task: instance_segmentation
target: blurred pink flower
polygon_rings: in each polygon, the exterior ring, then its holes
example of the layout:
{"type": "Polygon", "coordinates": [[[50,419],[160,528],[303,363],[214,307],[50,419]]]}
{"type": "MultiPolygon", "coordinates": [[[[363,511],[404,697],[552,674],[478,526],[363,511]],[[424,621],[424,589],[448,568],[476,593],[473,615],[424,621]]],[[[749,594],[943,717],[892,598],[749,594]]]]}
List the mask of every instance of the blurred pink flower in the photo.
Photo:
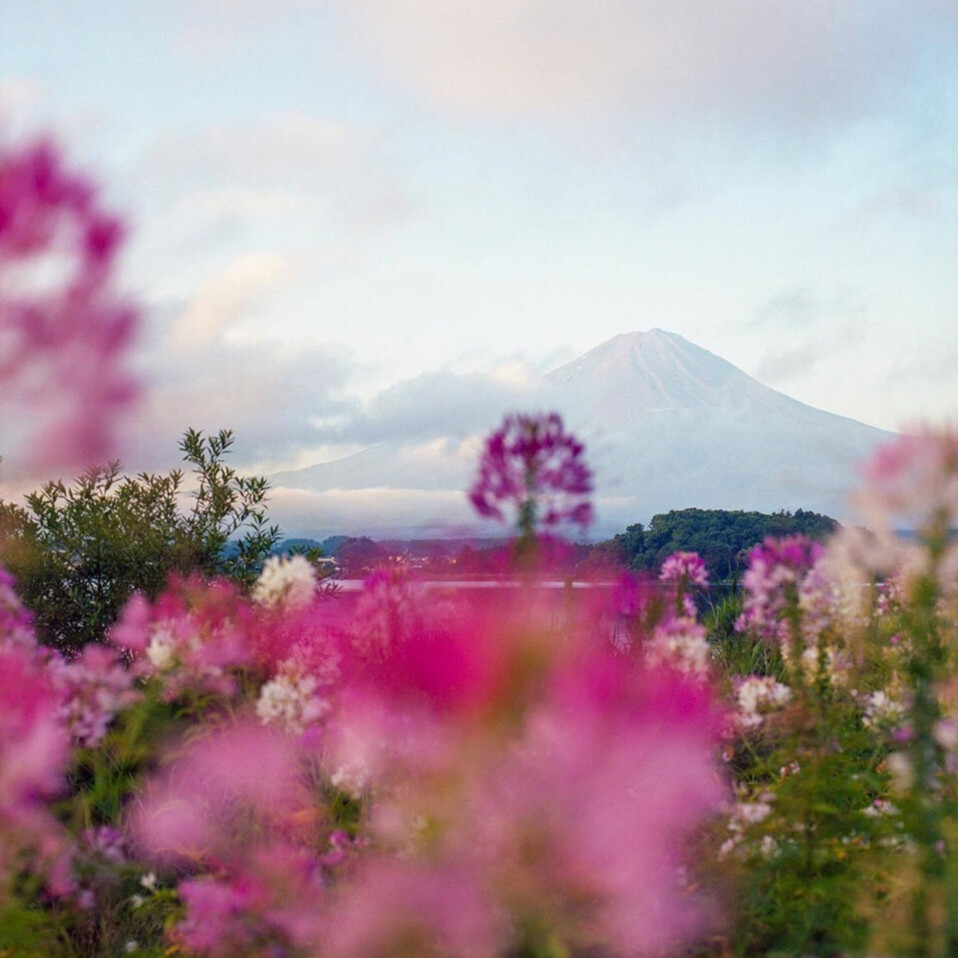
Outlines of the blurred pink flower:
{"type": "Polygon", "coordinates": [[[0,565],[0,645],[16,645],[28,649],[34,649],[36,645],[31,613],[23,606],[17,593],[15,579],[4,567],[0,565]]]}
{"type": "Polygon", "coordinates": [[[748,568],[743,577],[744,595],[743,611],[737,623],[739,631],[751,631],[770,642],[782,642],[789,636],[789,627],[784,618],[788,610],[798,610],[800,584],[823,554],[822,546],[802,535],[794,535],[778,539],[770,537],[750,551],[748,568]]]}
{"type": "Polygon", "coordinates": [[[23,863],[17,859],[21,852],[28,851],[38,857],[41,871],[45,871],[52,890],[61,894],[70,888],[66,837],[60,825],[47,809],[46,803],[64,787],[69,745],[68,737],[58,717],[58,695],[35,651],[15,645],[0,646],[0,899],[7,881],[23,863]]]}
{"type": "Polygon", "coordinates": [[[311,798],[302,771],[299,753],[291,739],[249,720],[219,729],[209,729],[187,742],[179,753],[173,753],[165,771],[145,785],[128,823],[135,842],[150,857],[160,861],[190,861],[218,865],[244,859],[252,848],[266,846],[278,839],[308,836],[315,822],[311,798]]]}
{"type": "Polygon", "coordinates": [[[114,451],[115,420],[136,396],[137,388],[125,365],[138,322],[135,310],[118,300],[112,287],[115,264],[123,234],[121,224],[98,208],[95,188],[85,179],[66,170],[58,150],[46,141],[0,152],[0,333],[4,346],[0,369],[0,382],[6,406],[2,412],[9,432],[21,418],[25,424],[16,435],[5,435],[5,453],[13,446],[15,465],[26,467],[75,467],[103,461],[114,451]]]}
{"type": "Polygon", "coordinates": [[[870,520],[884,527],[925,526],[928,522],[942,523],[946,529],[958,519],[958,429],[942,430],[924,428],[912,435],[903,435],[879,448],[864,470],[866,486],[859,500],[870,520]]]}
{"type": "Polygon", "coordinates": [[[173,930],[172,937],[191,952],[210,958],[237,958],[242,955],[288,955],[295,949],[296,953],[327,954],[320,949],[329,920],[325,912],[326,890],[317,861],[308,851],[285,845],[275,845],[268,848],[254,850],[248,860],[226,872],[181,882],[177,888],[186,906],[186,918],[173,930]]]}
{"type": "Polygon", "coordinates": [[[335,958],[368,958],[375,955],[475,958],[500,954],[505,937],[503,919],[481,883],[479,875],[464,862],[455,865],[379,860],[370,863],[335,893],[322,954],[335,958]]]}
{"type": "Polygon", "coordinates": [[[110,639],[117,646],[137,653],[136,673],[161,678],[165,697],[170,701],[187,689],[228,696],[237,688],[230,670],[251,665],[254,659],[254,630],[255,615],[248,602],[234,585],[224,580],[205,581],[197,575],[186,579],[172,578],[168,589],[152,604],[141,595],[133,595],[110,631],[110,639]]]}
{"type": "Polygon", "coordinates": [[[87,645],[76,659],[67,661],[57,658],[50,658],[51,675],[61,695],[60,715],[76,743],[84,747],[93,747],[100,743],[111,721],[119,711],[137,701],[141,695],[133,686],[134,676],[121,660],[116,650],[97,645],[87,645]]]}
{"type": "Polygon", "coordinates": [[[366,580],[364,593],[356,608],[350,631],[353,648],[352,682],[373,687],[377,693],[390,695],[396,700],[413,701],[449,712],[467,713],[488,705],[505,679],[505,657],[499,630],[489,629],[490,622],[462,599],[456,600],[427,594],[409,579],[383,572],[366,580]]]}
{"type": "Polygon", "coordinates": [[[593,489],[592,473],[584,459],[584,446],[565,430],[560,415],[554,413],[539,416],[519,414],[508,415],[498,430],[488,437],[480,460],[478,476],[469,493],[470,500],[480,515],[505,521],[504,505],[515,510],[517,527],[524,536],[532,535],[539,526],[549,528],[566,522],[586,527],[592,520],[591,494],[593,489]]]}
{"type": "Polygon", "coordinates": [[[199,870],[199,874],[180,883],[179,891],[187,907],[186,917],[172,936],[196,954],[221,958],[258,954],[270,943],[284,950],[316,947],[324,918],[322,908],[325,892],[322,862],[316,852],[323,826],[299,750],[292,739],[245,720],[224,728],[206,730],[172,755],[166,769],[147,784],[129,818],[129,830],[135,845],[148,860],[199,870]]]}
{"type": "Polygon", "coordinates": [[[705,685],[682,680],[675,674],[638,669],[626,658],[594,654],[560,672],[546,701],[528,716],[527,731],[493,771],[471,817],[478,823],[474,846],[482,850],[502,907],[513,912],[516,923],[554,928],[572,949],[588,945],[618,956],[656,953],[677,945],[701,929],[708,906],[682,884],[683,844],[696,826],[717,809],[724,792],[714,767],[714,748],[720,724],[705,685]]]}

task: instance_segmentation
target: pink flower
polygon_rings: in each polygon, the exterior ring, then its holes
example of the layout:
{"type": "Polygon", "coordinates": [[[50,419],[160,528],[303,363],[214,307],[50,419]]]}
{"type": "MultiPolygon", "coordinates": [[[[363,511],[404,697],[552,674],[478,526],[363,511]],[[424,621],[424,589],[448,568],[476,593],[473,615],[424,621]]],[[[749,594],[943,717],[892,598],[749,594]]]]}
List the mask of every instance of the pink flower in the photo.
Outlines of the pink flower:
{"type": "Polygon", "coordinates": [[[119,711],[137,701],[141,696],[133,687],[134,675],[125,667],[116,651],[97,645],[87,645],[77,658],[69,661],[51,659],[52,675],[61,695],[60,714],[76,742],[83,747],[93,747],[101,742],[111,721],[119,711]]]}
{"type": "Polygon", "coordinates": [[[740,631],[750,630],[770,641],[783,641],[788,635],[788,625],[783,618],[789,610],[798,611],[799,587],[806,576],[823,554],[822,546],[801,535],[795,535],[777,539],[769,537],[749,552],[749,567],[743,578],[745,593],[743,612],[736,625],[740,631]]]}
{"type": "Polygon", "coordinates": [[[475,872],[464,863],[457,865],[378,860],[370,864],[337,893],[331,911],[323,954],[336,958],[368,958],[373,955],[460,956],[464,958],[481,958],[502,953],[499,946],[504,938],[502,920],[475,872]]]}
{"type": "Polygon", "coordinates": [[[254,614],[236,587],[224,580],[204,581],[199,575],[185,579],[172,579],[169,587],[152,605],[138,593],[130,599],[110,633],[111,642],[119,646],[141,654],[136,666],[137,674],[156,675],[163,681],[165,698],[172,700],[187,689],[222,695],[232,695],[236,685],[229,670],[250,665],[254,657],[254,643],[252,633],[254,614]]]}
{"type": "Polygon", "coordinates": [[[501,629],[491,628],[486,616],[466,602],[428,595],[411,580],[380,572],[366,581],[364,594],[357,606],[350,632],[353,650],[352,682],[392,697],[397,702],[417,702],[445,712],[471,713],[491,703],[505,678],[505,651],[500,640],[501,629]]]}
{"type": "Polygon", "coordinates": [[[682,846],[694,828],[718,808],[723,792],[712,761],[719,722],[704,685],[684,681],[675,674],[634,669],[628,659],[595,654],[557,675],[551,696],[528,716],[525,735],[493,771],[471,816],[477,824],[476,847],[483,850],[502,907],[512,911],[517,923],[554,929],[572,952],[587,943],[611,954],[634,955],[657,953],[677,945],[699,930],[708,913],[704,903],[681,884],[682,846]]]}
{"type": "Polygon", "coordinates": [[[188,742],[180,754],[173,756],[164,773],[148,782],[130,819],[131,832],[139,846],[150,856],[161,861],[204,861],[214,865],[242,860],[252,848],[267,845],[278,837],[287,838],[308,834],[312,824],[311,799],[300,768],[300,755],[289,738],[249,721],[222,729],[210,730],[188,742]]]}
{"type": "Polygon", "coordinates": [[[116,298],[112,288],[115,262],[123,232],[120,224],[97,207],[95,190],[88,181],[66,170],[56,148],[43,141],[0,155],[0,308],[0,331],[5,345],[0,367],[0,386],[7,405],[3,412],[9,431],[21,420],[26,424],[15,433],[18,456],[24,466],[84,466],[106,459],[113,450],[115,419],[135,399],[136,387],[124,365],[137,325],[136,311],[116,298]]]}
{"type": "Polygon", "coordinates": [[[70,888],[66,840],[61,827],[45,807],[45,802],[62,789],[69,750],[68,737],[58,717],[58,696],[36,654],[31,650],[14,645],[0,648],[0,889],[22,864],[17,857],[26,850],[36,856],[41,869],[47,871],[52,890],[62,894],[70,888]]]}
{"type": "Polygon", "coordinates": [[[593,489],[592,473],[584,461],[584,446],[565,431],[561,417],[554,413],[536,416],[520,414],[507,416],[499,429],[488,438],[479,465],[479,474],[469,494],[470,500],[480,515],[504,521],[503,505],[514,508],[518,527],[523,535],[532,535],[538,525],[549,527],[568,522],[584,527],[592,521],[592,508],[589,497],[593,489]]]}
{"type": "Polygon", "coordinates": [[[687,587],[693,585],[703,587],[707,587],[709,583],[708,573],[704,562],[697,553],[679,551],[666,558],[661,567],[659,577],[660,581],[677,586],[687,587]]]}
{"type": "Polygon", "coordinates": [[[210,958],[232,958],[244,954],[290,954],[292,949],[308,949],[311,954],[318,954],[329,919],[325,912],[325,888],[317,862],[306,850],[284,845],[278,845],[265,849],[258,849],[240,866],[215,876],[206,876],[181,882],[177,888],[186,906],[186,918],[173,930],[172,938],[191,952],[210,958]]]}
{"type": "Polygon", "coordinates": [[[946,528],[958,518],[958,429],[936,430],[925,428],[912,435],[903,435],[879,448],[865,468],[866,488],[860,499],[870,519],[884,526],[891,524],[897,527],[943,521],[946,528]]]}
{"type": "Polygon", "coordinates": [[[206,872],[180,883],[179,891],[187,907],[186,919],[174,930],[173,937],[192,951],[215,958],[231,958],[253,945],[275,944],[283,954],[293,949],[318,947],[325,887],[322,864],[314,850],[319,845],[320,821],[300,753],[288,736],[274,734],[257,724],[242,721],[225,729],[207,730],[172,757],[164,772],[146,784],[128,825],[136,845],[150,859],[183,867],[200,867],[206,872]]]}
{"type": "Polygon", "coordinates": [[[14,578],[4,567],[0,565],[0,645],[12,644],[28,649],[33,649],[36,644],[31,613],[24,608],[16,591],[14,578]]]}

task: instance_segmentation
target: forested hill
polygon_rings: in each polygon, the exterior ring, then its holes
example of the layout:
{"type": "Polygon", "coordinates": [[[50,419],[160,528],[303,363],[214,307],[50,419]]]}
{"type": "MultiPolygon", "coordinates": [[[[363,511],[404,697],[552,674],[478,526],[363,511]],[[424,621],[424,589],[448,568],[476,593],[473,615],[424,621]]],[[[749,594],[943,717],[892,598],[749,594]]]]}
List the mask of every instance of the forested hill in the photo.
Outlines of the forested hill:
{"type": "Polygon", "coordinates": [[[745,569],[748,550],[769,536],[781,536],[800,533],[821,541],[838,528],[837,521],[825,515],[799,509],[793,513],[784,511],[771,514],[756,512],[691,508],[655,515],[647,527],[640,523],[628,526],[626,531],[595,546],[594,557],[622,564],[633,570],[656,571],[666,557],[675,551],[695,551],[706,561],[713,581],[733,578],[745,569]]]}

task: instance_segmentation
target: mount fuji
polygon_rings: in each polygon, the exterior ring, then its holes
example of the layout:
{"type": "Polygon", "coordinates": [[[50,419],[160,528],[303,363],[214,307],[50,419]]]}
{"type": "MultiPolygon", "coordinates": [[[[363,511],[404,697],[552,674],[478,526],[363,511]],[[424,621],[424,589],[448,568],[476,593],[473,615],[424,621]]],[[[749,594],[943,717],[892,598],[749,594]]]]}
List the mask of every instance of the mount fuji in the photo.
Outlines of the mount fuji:
{"type": "MultiPolygon", "coordinates": [[[[496,427],[502,414],[515,408],[559,410],[569,428],[585,442],[596,476],[597,535],[608,534],[661,512],[688,507],[761,510],[808,509],[841,518],[849,514],[848,495],[857,485],[859,464],[893,434],[803,404],[758,382],[727,361],[673,333],[654,329],[619,335],[539,379],[489,420],[486,432],[496,427]]],[[[433,432],[414,441],[397,434],[344,458],[272,476],[276,514],[286,528],[313,532],[340,531],[385,536],[442,535],[492,529],[478,525],[471,515],[463,493],[470,483],[482,437],[450,419],[443,429],[442,410],[429,409],[433,432]]],[[[466,400],[458,398],[447,405],[461,410],[466,400]]],[[[475,383],[462,380],[462,390],[474,389],[475,383]]]]}

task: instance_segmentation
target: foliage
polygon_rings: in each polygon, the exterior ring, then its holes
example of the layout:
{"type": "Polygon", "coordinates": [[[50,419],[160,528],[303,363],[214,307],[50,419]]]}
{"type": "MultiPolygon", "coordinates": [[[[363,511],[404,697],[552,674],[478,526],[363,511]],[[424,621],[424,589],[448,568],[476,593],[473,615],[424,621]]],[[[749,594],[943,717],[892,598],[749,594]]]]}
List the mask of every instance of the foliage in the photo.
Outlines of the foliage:
{"type": "Polygon", "coordinates": [[[801,534],[819,542],[836,531],[838,523],[829,517],[801,509],[770,514],[754,512],[691,508],[655,515],[647,528],[641,523],[631,525],[623,532],[595,547],[596,556],[619,563],[635,571],[652,571],[658,569],[668,556],[679,551],[692,551],[700,555],[706,563],[713,581],[732,581],[745,570],[749,549],[767,537],[801,534]]]}
{"type": "Polygon", "coordinates": [[[250,585],[280,534],[276,527],[267,525],[265,502],[268,486],[265,478],[240,476],[222,461],[234,442],[228,429],[208,437],[189,429],[179,447],[192,468],[195,485],[190,509],[182,511],[184,473],[177,469],[165,475],[142,473],[135,477],[123,476],[118,462],[87,470],[72,484],[53,480],[26,497],[27,509],[4,503],[0,515],[6,533],[2,547],[5,564],[16,575],[24,602],[33,611],[40,637],[58,649],[72,652],[93,641],[102,641],[107,629],[135,589],[155,598],[166,585],[171,573],[221,575],[250,585]],[[239,532],[244,533],[227,552],[227,542],[239,532]]]}

